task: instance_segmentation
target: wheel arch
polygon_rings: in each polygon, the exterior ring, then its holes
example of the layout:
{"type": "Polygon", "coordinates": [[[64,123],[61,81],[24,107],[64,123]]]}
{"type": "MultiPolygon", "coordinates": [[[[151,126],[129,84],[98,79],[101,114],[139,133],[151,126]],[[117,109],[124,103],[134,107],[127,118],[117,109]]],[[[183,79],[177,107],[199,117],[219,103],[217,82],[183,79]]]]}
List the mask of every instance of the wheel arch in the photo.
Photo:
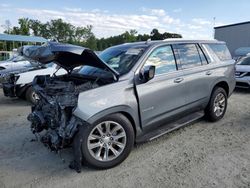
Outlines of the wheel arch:
{"type": "Polygon", "coordinates": [[[219,82],[215,84],[212,91],[215,91],[213,90],[217,87],[220,87],[224,89],[226,92],[228,97],[229,95],[229,84],[225,81],[219,81],[219,82]]]}
{"type": "Polygon", "coordinates": [[[135,137],[139,134],[140,134],[141,131],[139,118],[134,111],[134,110],[127,106],[116,106],[102,111],[94,115],[87,120],[88,123],[92,124],[99,120],[100,119],[111,114],[119,113],[123,115],[129,120],[132,125],[134,131],[135,137]]]}
{"type": "Polygon", "coordinates": [[[136,129],[136,125],[134,119],[131,114],[128,114],[130,113],[123,111],[119,111],[121,112],[116,112],[122,114],[123,115],[129,120],[132,125],[134,131],[134,135],[136,136],[137,130],[136,129]]]}
{"type": "Polygon", "coordinates": [[[28,88],[32,86],[31,83],[27,83],[29,84],[24,84],[26,85],[22,86],[21,85],[16,88],[16,95],[19,97],[24,96],[26,93],[28,89],[28,88]]]}

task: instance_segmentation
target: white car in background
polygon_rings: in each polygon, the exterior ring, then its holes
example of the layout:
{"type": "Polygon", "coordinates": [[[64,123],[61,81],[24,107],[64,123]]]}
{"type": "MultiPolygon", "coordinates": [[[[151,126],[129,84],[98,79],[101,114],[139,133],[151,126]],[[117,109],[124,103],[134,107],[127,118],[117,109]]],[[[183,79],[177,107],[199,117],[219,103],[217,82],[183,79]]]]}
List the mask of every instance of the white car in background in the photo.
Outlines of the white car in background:
{"type": "Polygon", "coordinates": [[[38,99],[36,94],[33,90],[32,85],[33,79],[38,75],[50,75],[50,76],[54,75],[59,76],[57,75],[62,75],[67,73],[64,68],[63,70],[55,64],[53,63],[49,63],[51,64],[47,64],[45,67],[38,69],[16,74],[10,74],[6,76],[5,81],[3,84],[3,91],[5,96],[8,97],[17,97],[25,99],[32,103],[35,103],[37,99],[38,99]]]}
{"type": "Polygon", "coordinates": [[[39,63],[33,60],[29,60],[22,56],[16,56],[0,63],[0,76],[3,77],[8,74],[11,73],[17,73],[35,69],[37,69],[41,68],[39,63]]]}
{"type": "Polygon", "coordinates": [[[236,81],[236,87],[241,88],[250,88],[250,54],[247,54],[247,56],[241,58],[236,64],[236,69],[235,73],[236,81]]]}

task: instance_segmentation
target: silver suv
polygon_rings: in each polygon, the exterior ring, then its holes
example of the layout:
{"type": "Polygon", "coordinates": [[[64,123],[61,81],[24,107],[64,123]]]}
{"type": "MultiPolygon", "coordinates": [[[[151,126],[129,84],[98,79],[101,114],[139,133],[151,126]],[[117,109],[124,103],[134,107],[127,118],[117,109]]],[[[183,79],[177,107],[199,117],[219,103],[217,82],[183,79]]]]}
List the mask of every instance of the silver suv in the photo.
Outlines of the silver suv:
{"type": "Polygon", "coordinates": [[[114,167],[123,161],[129,154],[135,143],[148,141],[174,130],[205,116],[211,121],[217,121],[224,116],[227,106],[227,99],[234,90],[235,84],[234,62],[224,42],[215,41],[179,40],[167,40],[163,41],[154,41],[130,43],[112,47],[105,50],[98,56],[91,50],[81,47],[66,44],[52,43],[38,47],[36,46],[22,49],[23,55],[44,63],[56,62],[61,68],[67,69],[68,74],[61,76],[37,76],[33,82],[33,89],[40,98],[32,108],[32,113],[28,116],[33,133],[41,133],[41,140],[46,146],[55,151],[72,146],[74,153],[74,159],[69,166],[80,172],[82,162],[94,167],[103,169],[114,167]],[[79,66],[83,66],[79,71],[74,70],[79,66]]]}

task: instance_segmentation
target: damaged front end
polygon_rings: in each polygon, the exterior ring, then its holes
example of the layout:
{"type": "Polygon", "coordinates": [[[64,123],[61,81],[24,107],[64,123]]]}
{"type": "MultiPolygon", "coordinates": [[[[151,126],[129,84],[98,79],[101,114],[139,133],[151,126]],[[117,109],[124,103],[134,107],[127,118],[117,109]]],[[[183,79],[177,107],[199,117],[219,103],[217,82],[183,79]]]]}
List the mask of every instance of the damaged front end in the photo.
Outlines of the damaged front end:
{"type": "Polygon", "coordinates": [[[98,85],[87,81],[77,86],[71,81],[63,81],[66,77],[58,78],[53,78],[49,76],[38,76],[34,79],[33,86],[34,90],[40,98],[32,108],[32,113],[28,115],[28,119],[31,123],[31,129],[33,133],[39,133],[45,130],[45,134],[42,135],[41,140],[44,144],[52,150],[57,151],[61,149],[71,145],[73,137],[77,131],[77,127],[84,124],[84,122],[72,114],[77,105],[78,96],[79,92],[81,92],[98,87],[98,85]]]}
{"type": "Polygon", "coordinates": [[[56,75],[36,76],[32,84],[33,89],[38,96],[39,99],[33,107],[32,105],[32,112],[28,115],[28,119],[31,123],[31,129],[34,134],[39,134],[41,137],[41,142],[53,151],[58,151],[63,148],[73,146],[74,154],[74,162],[78,161],[76,170],[79,172],[81,164],[81,153],[79,141],[75,143],[77,133],[79,129],[83,129],[87,123],[72,114],[77,107],[79,93],[107,84],[111,83],[118,80],[118,73],[101,60],[94,52],[88,49],[77,46],[63,44],[53,43],[38,47],[37,46],[25,49],[26,48],[20,49],[23,55],[36,60],[44,64],[52,62],[52,61],[61,67],[67,70],[68,74],[57,76],[56,75]],[[83,75],[77,72],[74,72],[74,68],[85,65],[89,66],[109,72],[110,77],[103,78],[98,76],[83,75]]]}

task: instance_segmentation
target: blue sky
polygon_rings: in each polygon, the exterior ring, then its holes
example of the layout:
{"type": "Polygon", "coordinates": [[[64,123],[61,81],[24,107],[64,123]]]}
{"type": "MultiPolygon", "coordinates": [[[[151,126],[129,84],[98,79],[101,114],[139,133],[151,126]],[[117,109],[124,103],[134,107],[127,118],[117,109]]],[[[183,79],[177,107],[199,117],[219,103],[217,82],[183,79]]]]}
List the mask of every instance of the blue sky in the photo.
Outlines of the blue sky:
{"type": "MultiPolygon", "coordinates": [[[[135,29],[140,33],[149,33],[153,28],[157,28],[162,32],[174,32],[182,34],[184,38],[191,38],[208,39],[213,37],[214,16],[216,26],[240,22],[249,21],[250,17],[249,11],[250,5],[250,0],[240,0],[236,1],[230,0],[212,0],[208,1],[194,0],[146,0],[108,0],[104,1],[98,0],[90,0],[88,1],[82,0],[15,0],[10,1],[4,0],[0,0],[0,25],[4,24],[5,20],[10,20],[12,26],[17,24],[17,19],[21,17],[26,17],[34,19],[38,19],[43,22],[53,19],[60,18],[77,26],[93,25],[93,30],[97,37],[106,37],[119,34],[127,30],[135,29]]],[[[3,32],[4,27],[0,27],[0,32],[3,32]]]]}

